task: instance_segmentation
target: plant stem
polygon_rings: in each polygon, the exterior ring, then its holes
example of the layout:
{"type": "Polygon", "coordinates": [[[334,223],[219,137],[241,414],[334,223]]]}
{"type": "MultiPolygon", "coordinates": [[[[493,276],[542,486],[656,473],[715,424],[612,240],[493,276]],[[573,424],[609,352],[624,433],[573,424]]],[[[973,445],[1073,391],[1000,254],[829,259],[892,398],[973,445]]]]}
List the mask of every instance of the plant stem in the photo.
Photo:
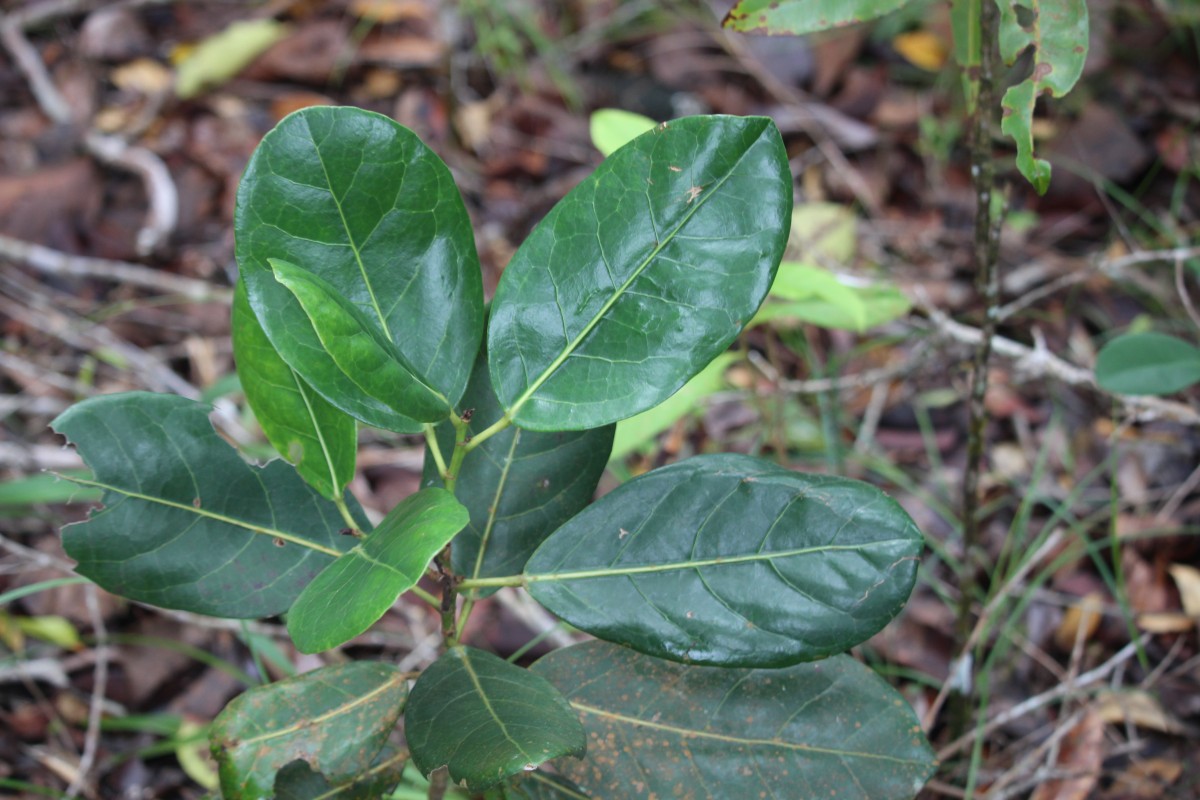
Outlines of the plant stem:
{"type": "Polygon", "coordinates": [[[435,433],[435,426],[427,422],[423,427],[426,444],[438,470],[439,475],[444,477],[447,473],[447,466],[437,441],[435,433]]]}
{"type": "MultiPolygon", "coordinates": [[[[979,507],[979,483],[988,417],[985,402],[988,380],[988,368],[995,332],[999,290],[998,261],[1000,214],[994,218],[995,169],[993,149],[993,117],[996,100],[995,72],[998,29],[998,11],[995,3],[982,0],[980,19],[980,64],[976,82],[978,90],[971,150],[971,170],[976,199],[973,258],[976,271],[977,289],[983,300],[984,312],[980,339],[974,353],[970,386],[967,459],[962,486],[964,564],[955,633],[958,646],[964,646],[972,631],[971,607],[980,590],[981,559],[977,553],[982,543],[979,507]]],[[[967,680],[952,701],[951,728],[956,738],[966,727],[971,708],[972,680],[967,680]]],[[[970,659],[970,653],[961,653],[960,658],[970,659]]]]}
{"type": "Polygon", "coordinates": [[[513,575],[511,576],[505,576],[486,578],[468,578],[461,581],[458,585],[458,590],[467,590],[481,588],[486,588],[512,586],[523,586],[526,578],[522,575],[513,575]]]}
{"type": "Polygon", "coordinates": [[[470,439],[464,446],[466,452],[469,452],[477,447],[485,441],[508,427],[512,424],[511,418],[506,414],[501,416],[498,420],[470,439]]]}
{"type": "Polygon", "coordinates": [[[348,528],[357,533],[359,530],[358,522],[353,517],[346,503],[343,495],[340,495],[334,499],[334,503],[348,528]]]}
{"type": "Polygon", "coordinates": [[[418,586],[413,586],[409,591],[436,608],[440,607],[441,602],[440,599],[428,591],[418,586]]]}

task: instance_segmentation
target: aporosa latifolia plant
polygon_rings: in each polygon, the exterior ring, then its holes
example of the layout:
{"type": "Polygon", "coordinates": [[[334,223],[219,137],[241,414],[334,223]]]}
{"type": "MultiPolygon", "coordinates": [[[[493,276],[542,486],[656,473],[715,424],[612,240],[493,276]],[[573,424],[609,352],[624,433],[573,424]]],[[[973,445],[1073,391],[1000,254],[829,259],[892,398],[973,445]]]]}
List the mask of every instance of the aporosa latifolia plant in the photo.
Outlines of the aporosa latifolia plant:
{"type": "Polygon", "coordinates": [[[488,313],[468,215],[446,165],[411,132],[385,117],[353,108],[310,108],[288,116],[262,140],[240,183],[235,221],[240,275],[232,313],[235,356],[243,388],[268,439],[285,459],[252,465],[214,431],[205,405],[175,396],[134,393],[87,399],[53,422],[91,466],[104,506],[62,534],[80,573],[113,592],[160,606],[237,619],[284,615],[296,648],[309,654],[337,647],[366,630],[403,594],[410,591],[441,609],[445,652],[415,679],[386,662],[346,662],[244,692],[214,722],[211,739],[224,798],[386,797],[409,762],[425,776],[446,767],[454,796],[573,798],[818,796],[868,799],[912,797],[931,773],[934,757],[908,705],[881,678],[843,652],[873,635],[898,613],[913,588],[922,536],[902,508],[873,486],[838,477],[805,475],[741,454],[702,455],[646,473],[591,503],[618,421],[659,404],[728,347],[762,304],[784,250],[794,190],[781,138],[769,119],[704,116],[665,122],[617,151],[546,216],[506,267],[488,313]],[[459,641],[476,601],[501,587],[523,587],[552,613],[598,639],[555,651],[527,669],[459,641]],[[372,529],[347,487],[355,468],[357,425],[426,436],[425,483],[372,529]],[[416,584],[435,575],[440,597],[416,584]]]}

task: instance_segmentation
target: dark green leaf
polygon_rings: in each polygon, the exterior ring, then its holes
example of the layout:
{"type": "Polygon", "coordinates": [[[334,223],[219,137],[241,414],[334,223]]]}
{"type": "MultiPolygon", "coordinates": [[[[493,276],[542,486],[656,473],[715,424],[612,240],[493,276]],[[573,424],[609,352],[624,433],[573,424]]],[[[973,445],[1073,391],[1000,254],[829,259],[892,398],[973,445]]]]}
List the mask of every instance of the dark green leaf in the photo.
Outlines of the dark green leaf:
{"type": "Polygon", "coordinates": [[[232,341],[238,372],[245,395],[268,440],[279,453],[296,467],[298,473],[328,500],[340,497],[354,474],[357,438],[357,427],[354,419],[332,406],[303,381],[283,360],[271,344],[249,307],[243,282],[239,281],[235,293],[232,312],[232,341]]]}
{"type": "Polygon", "coordinates": [[[766,118],[691,117],[668,122],[637,138],[605,160],[598,169],[555,206],[522,245],[504,271],[493,302],[488,334],[490,373],[500,401],[517,426],[538,430],[576,430],[597,427],[644,411],[670,396],[732,342],[764,299],[787,241],[793,185],[782,141],[773,123],[766,118]]]}
{"type": "Polygon", "coordinates": [[[1177,392],[1200,381],[1200,350],[1176,337],[1151,332],[1119,336],[1106,344],[1098,353],[1095,371],[1097,383],[1106,391],[1131,395],[1162,395],[1177,392]]]}
{"type": "Polygon", "coordinates": [[[821,658],[846,650],[875,634],[899,612],[912,590],[923,537],[900,506],[873,486],[844,478],[802,474],[744,455],[699,456],[646,474],[609,493],[560,528],[530,557],[525,575],[531,595],[557,615],[593,635],[664,658],[700,664],[775,667],[821,658]]]}
{"type": "Polygon", "coordinates": [[[364,632],[381,617],[400,595],[414,586],[423,575],[431,560],[468,522],[468,511],[450,492],[439,488],[428,488],[411,495],[396,506],[365,539],[326,568],[302,592],[287,615],[288,631],[302,653],[316,653],[335,647],[364,632]]]}
{"type": "Polygon", "coordinates": [[[802,35],[867,21],[899,9],[908,4],[909,0],[740,0],[728,13],[723,22],[724,27],[744,33],[802,35]]]}
{"type": "MultiPolygon", "coordinates": [[[[407,692],[406,676],[391,665],[362,661],[323,668],[259,688],[251,689],[231,701],[215,720],[210,733],[213,754],[217,761],[224,800],[248,800],[271,796],[277,771],[299,758],[334,785],[359,779],[374,763],[400,716],[407,692]]],[[[402,758],[391,766],[398,772],[403,766],[402,758]]]]}
{"type": "Polygon", "coordinates": [[[589,796],[585,793],[573,782],[561,776],[538,770],[519,777],[515,777],[504,783],[487,791],[484,796],[484,800],[590,800],[589,796]]]}
{"type": "Polygon", "coordinates": [[[561,689],[582,719],[588,735],[588,754],[584,761],[556,761],[558,769],[595,797],[616,798],[639,796],[706,798],[836,798],[840,800],[901,800],[914,797],[935,769],[935,758],[914,715],[903,698],[868,668],[846,655],[778,670],[723,669],[680,665],[648,657],[608,643],[590,642],[552,652],[532,668],[561,689]]]}
{"type": "Polygon", "coordinates": [[[103,508],[92,513],[88,521],[63,528],[63,543],[68,554],[78,562],[77,571],[112,592],[147,603],[225,617],[252,618],[283,613],[309,581],[351,543],[337,533],[345,523],[333,503],[319,496],[286,462],[274,461],[261,468],[246,463],[211,427],[207,407],[182,397],[138,392],[92,398],[69,409],[51,424],[74,443],[96,478],[77,482],[104,490],[103,508]]]}
{"type": "MultiPolygon", "coordinates": [[[[511,427],[489,438],[464,458],[454,492],[470,511],[471,521],[454,542],[452,556],[455,573],[473,578],[519,574],[535,548],[554,530],[591,501],[613,442],[613,425],[587,431],[540,433],[511,427]]],[[[469,430],[476,434],[501,417],[502,411],[492,391],[485,354],[481,352],[462,402],[464,408],[473,409],[469,430]]],[[[443,455],[453,453],[455,437],[453,427],[448,421],[437,428],[437,440],[443,455]]],[[[442,485],[436,464],[427,453],[424,486],[442,485]]]]}
{"type": "Polygon", "coordinates": [[[1089,41],[1088,10],[1086,0],[996,0],[1000,10],[999,50],[1005,62],[1012,65],[1027,48],[1032,48],[1032,72],[1028,78],[1007,90],[1001,102],[1003,114],[1000,130],[1014,139],[1017,147],[1016,165],[1024,176],[1041,195],[1048,189],[1051,172],[1050,163],[1034,156],[1032,121],[1037,98],[1044,93],[1060,97],[1070,91],[1081,75],[1086,59],[1089,41]],[[1031,13],[1034,18],[1031,24],[1022,26],[1018,13],[1019,8],[1031,13]]]}
{"type": "Polygon", "coordinates": [[[275,791],[274,800],[377,800],[388,797],[399,781],[408,758],[407,752],[385,746],[372,768],[362,775],[344,779],[335,785],[301,759],[289,763],[276,774],[274,787],[275,791]]]}
{"type": "Polygon", "coordinates": [[[421,379],[455,404],[463,393],[482,334],[482,281],[469,218],[447,167],[412,132],[383,116],[354,108],[313,107],[290,114],[265,137],[248,164],[239,186],[235,217],[236,253],[253,311],[281,356],[332,403],[369,424],[406,432],[420,429],[379,403],[333,396],[314,378],[340,372],[326,353],[304,312],[290,292],[275,280],[267,259],[276,258],[296,264],[320,277],[371,319],[421,379]]]}
{"type": "Polygon", "coordinates": [[[426,670],[414,685],[405,715],[405,731],[414,763],[424,776],[441,766],[448,766],[451,779],[474,791],[486,789],[513,775],[532,770],[553,757],[583,754],[585,747],[583,728],[559,692],[542,678],[486,652],[457,645],[426,670]]]}
{"type": "Polygon", "coordinates": [[[447,400],[421,380],[405,362],[404,358],[379,327],[366,315],[328,283],[312,272],[288,262],[273,258],[268,260],[276,277],[297,299],[318,339],[340,374],[321,374],[322,386],[336,394],[365,395],[378,401],[396,413],[424,422],[439,421],[453,412],[447,400]]]}

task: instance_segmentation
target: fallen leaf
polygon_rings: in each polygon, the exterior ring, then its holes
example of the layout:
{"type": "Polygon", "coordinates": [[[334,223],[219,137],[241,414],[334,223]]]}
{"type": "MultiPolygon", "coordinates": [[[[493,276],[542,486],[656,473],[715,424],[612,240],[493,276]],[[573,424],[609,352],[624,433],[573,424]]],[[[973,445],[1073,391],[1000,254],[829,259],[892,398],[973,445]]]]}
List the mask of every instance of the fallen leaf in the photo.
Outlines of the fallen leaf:
{"type": "Polygon", "coordinates": [[[1200,570],[1184,564],[1174,564],[1167,568],[1178,587],[1184,612],[1190,617],[1200,620],[1200,570]]]}
{"type": "Polygon", "coordinates": [[[1143,631],[1158,634],[1179,633],[1188,632],[1196,626],[1197,622],[1186,614],[1169,612],[1151,612],[1138,615],[1136,619],[1137,626],[1143,631]]]}
{"type": "Polygon", "coordinates": [[[935,33],[925,30],[919,30],[899,34],[892,41],[893,48],[904,58],[912,64],[922,69],[933,72],[939,70],[945,65],[948,54],[948,48],[945,42],[935,33]]]}
{"type": "Polygon", "coordinates": [[[1106,723],[1131,723],[1137,726],[1166,733],[1174,734],[1183,733],[1183,726],[1181,722],[1166,711],[1155,697],[1144,691],[1138,690],[1116,692],[1108,691],[1097,695],[1096,711],[1106,723]]]}
{"type": "Polygon", "coordinates": [[[1096,785],[1101,769],[1104,756],[1104,720],[1094,710],[1087,712],[1062,740],[1059,750],[1056,766],[1061,770],[1076,774],[1076,777],[1050,780],[1039,784],[1029,800],[1086,800],[1096,785]]]}
{"type": "Polygon", "coordinates": [[[148,95],[164,93],[170,88],[172,81],[171,71],[163,64],[151,58],[139,58],[114,68],[109,77],[114,85],[123,90],[148,95]]]}
{"type": "Polygon", "coordinates": [[[1086,643],[1095,633],[1100,622],[1104,598],[1099,592],[1090,592],[1067,609],[1060,624],[1055,633],[1054,642],[1061,650],[1068,651],[1072,649],[1077,638],[1081,636],[1086,643]]]}
{"type": "Polygon", "coordinates": [[[1184,766],[1178,761],[1162,758],[1150,758],[1131,763],[1129,767],[1115,777],[1112,788],[1113,792],[1125,797],[1152,800],[1166,796],[1165,791],[1181,777],[1184,766]]]}
{"type": "Polygon", "coordinates": [[[221,84],[232,78],[270,46],[288,34],[288,26],[271,19],[235,22],[225,29],[197,45],[177,64],[176,93],[181,99],[188,99],[215,85],[221,84]]]}

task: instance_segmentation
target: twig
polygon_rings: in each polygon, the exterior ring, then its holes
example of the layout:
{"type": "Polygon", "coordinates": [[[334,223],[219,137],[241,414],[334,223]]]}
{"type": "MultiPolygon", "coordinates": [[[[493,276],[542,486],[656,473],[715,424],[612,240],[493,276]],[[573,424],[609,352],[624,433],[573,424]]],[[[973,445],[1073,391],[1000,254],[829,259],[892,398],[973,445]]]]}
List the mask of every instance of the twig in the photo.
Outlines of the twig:
{"type": "Polygon", "coordinates": [[[897,364],[833,378],[824,378],[801,380],[791,380],[783,377],[774,366],[754,350],[747,352],[747,360],[782,391],[795,394],[815,394],[827,392],[868,388],[909,374],[917,369],[924,359],[929,348],[925,343],[919,343],[905,359],[897,364]]]}
{"type": "Polygon", "coordinates": [[[85,593],[85,602],[93,627],[96,657],[93,674],[93,686],[89,707],[88,720],[83,749],[75,776],[65,793],[67,798],[75,798],[84,788],[84,783],[94,764],[99,742],[100,729],[108,678],[109,656],[109,648],[107,644],[107,631],[99,605],[97,594],[97,588],[93,585],[87,585],[85,593]]]}
{"type": "Polygon", "coordinates": [[[74,255],[0,234],[0,255],[19,261],[46,275],[93,278],[142,287],[161,292],[180,295],[194,301],[231,302],[232,293],[228,289],[217,287],[203,281],[147,268],[130,262],[74,255]]]}
{"type": "Polygon", "coordinates": [[[1174,263],[1174,269],[1175,285],[1182,303],[1189,317],[1197,328],[1200,328],[1200,316],[1192,301],[1186,285],[1184,266],[1184,258],[1176,256],[1174,263]]]}

